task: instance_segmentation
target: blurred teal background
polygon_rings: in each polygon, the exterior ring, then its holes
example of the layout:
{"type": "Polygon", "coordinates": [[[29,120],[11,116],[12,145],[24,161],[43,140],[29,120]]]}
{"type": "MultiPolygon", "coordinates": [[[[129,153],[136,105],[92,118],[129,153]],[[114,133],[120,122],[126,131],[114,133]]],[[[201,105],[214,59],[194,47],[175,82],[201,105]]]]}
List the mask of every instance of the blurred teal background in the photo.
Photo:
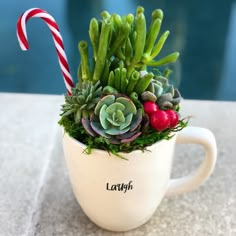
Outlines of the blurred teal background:
{"type": "Polygon", "coordinates": [[[100,12],[106,9],[108,12],[123,14],[134,13],[137,6],[142,5],[145,9],[145,14],[149,23],[152,10],[160,7],[164,12],[164,21],[162,27],[162,31],[169,29],[171,33],[162,54],[179,51],[181,56],[177,63],[168,67],[174,71],[170,78],[176,86],[178,86],[184,98],[195,99],[224,100],[236,100],[236,1],[230,0],[221,1],[205,0],[194,1],[184,0],[180,1],[162,0],[123,0],[119,1],[105,0],[83,0],[52,1],[44,0],[38,1],[26,0],[22,1],[14,0],[0,0],[0,12],[0,92],[17,92],[30,93],[61,94],[66,93],[51,35],[47,26],[41,19],[31,19],[26,26],[31,50],[24,52],[20,50],[16,37],[16,22],[21,13],[32,7],[38,7],[47,11],[56,19],[63,37],[67,55],[74,80],[76,80],[77,67],[80,61],[77,45],[79,40],[88,40],[88,27],[90,19],[94,16],[100,19],[100,12]]]}

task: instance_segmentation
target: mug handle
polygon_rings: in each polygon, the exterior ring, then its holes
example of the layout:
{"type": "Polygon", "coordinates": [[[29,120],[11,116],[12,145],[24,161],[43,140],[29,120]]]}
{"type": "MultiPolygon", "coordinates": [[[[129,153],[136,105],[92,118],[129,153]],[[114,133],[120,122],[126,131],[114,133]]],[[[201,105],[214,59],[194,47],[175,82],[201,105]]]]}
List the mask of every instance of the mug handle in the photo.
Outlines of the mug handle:
{"type": "Polygon", "coordinates": [[[190,143],[195,144],[199,144],[203,146],[205,150],[205,157],[200,166],[196,171],[186,176],[175,179],[170,180],[166,195],[171,196],[191,191],[199,186],[205,182],[211,174],[213,172],[217,157],[217,150],[215,138],[213,134],[210,130],[204,128],[194,127],[188,126],[178,133],[176,142],[180,144],[185,144],[190,143]]]}

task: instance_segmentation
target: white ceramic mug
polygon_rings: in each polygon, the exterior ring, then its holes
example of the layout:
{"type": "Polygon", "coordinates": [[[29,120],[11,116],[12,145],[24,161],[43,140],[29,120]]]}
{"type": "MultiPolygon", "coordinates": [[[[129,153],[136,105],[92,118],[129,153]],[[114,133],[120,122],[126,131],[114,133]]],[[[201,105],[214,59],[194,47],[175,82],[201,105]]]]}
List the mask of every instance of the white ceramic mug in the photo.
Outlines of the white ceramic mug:
{"type": "Polygon", "coordinates": [[[84,153],[86,146],[65,134],[63,140],[64,149],[70,178],[75,196],[84,212],[93,222],[103,228],[113,231],[125,231],[133,229],[143,224],[149,220],[157,208],[164,196],[174,195],[190,191],[194,189],[204,182],[210,175],[214,168],[216,160],[216,144],[214,136],[209,130],[203,128],[193,127],[187,127],[178,133],[175,137],[170,140],[163,140],[147,148],[151,151],[136,151],[126,154],[122,153],[129,161],[124,160],[109,154],[105,151],[99,150],[93,150],[92,154],[88,155],[84,153]],[[205,153],[205,157],[201,165],[195,172],[188,176],[177,179],[170,179],[175,143],[191,143],[204,145],[205,153]]]}

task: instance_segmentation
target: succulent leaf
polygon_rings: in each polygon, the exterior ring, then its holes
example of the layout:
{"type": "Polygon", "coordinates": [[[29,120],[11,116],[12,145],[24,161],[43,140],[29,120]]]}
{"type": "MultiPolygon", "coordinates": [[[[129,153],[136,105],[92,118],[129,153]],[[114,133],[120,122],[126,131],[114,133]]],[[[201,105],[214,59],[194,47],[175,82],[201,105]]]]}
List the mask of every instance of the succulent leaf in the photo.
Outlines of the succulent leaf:
{"type": "Polygon", "coordinates": [[[142,93],[141,97],[143,101],[151,101],[156,102],[157,99],[155,94],[149,91],[146,91],[142,93]]]}
{"type": "Polygon", "coordinates": [[[160,104],[166,101],[171,101],[172,100],[172,96],[171,93],[166,93],[157,98],[157,103],[161,103],[160,104]]]}
{"type": "Polygon", "coordinates": [[[79,104],[84,104],[86,101],[85,97],[83,95],[79,95],[77,99],[79,104]]]}
{"type": "Polygon", "coordinates": [[[85,118],[89,118],[90,113],[86,110],[82,110],[82,117],[85,118]]]}
{"type": "Polygon", "coordinates": [[[174,95],[172,100],[172,104],[174,105],[178,105],[180,103],[181,99],[181,95],[178,89],[175,89],[174,91],[174,95]]]}
{"type": "Polygon", "coordinates": [[[125,106],[121,103],[120,102],[116,102],[114,103],[107,108],[106,111],[108,114],[112,114],[118,110],[123,111],[125,110],[125,106]]]}
{"type": "Polygon", "coordinates": [[[115,101],[115,96],[113,95],[108,95],[104,97],[97,103],[97,104],[95,108],[95,114],[98,115],[99,115],[100,110],[103,105],[106,104],[108,106],[114,103],[115,101]]]}
{"type": "Polygon", "coordinates": [[[129,126],[130,125],[132,121],[133,115],[132,113],[131,113],[127,115],[124,123],[122,125],[121,123],[120,129],[122,130],[129,126]]]}
{"type": "Polygon", "coordinates": [[[91,126],[89,119],[83,118],[82,117],[81,122],[82,124],[87,133],[91,135],[92,137],[96,137],[97,135],[96,131],[95,133],[91,126]]]}
{"type": "Polygon", "coordinates": [[[132,123],[130,127],[130,131],[133,131],[138,128],[138,127],[142,120],[142,110],[140,109],[138,109],[137,113],[133,118],[132,123]]]}
{"type": "Polygon", "coordinates": [[[135,131],[124,133],[126,134],[123,134],[116,136],[118,139],[123,140],[124,139],[125,140],[130,138],[135,135],[138,131],[136,129],[135,131]]]}
{"type": "Polygon", "coordinates": [[[98,86],[101,84],[99,82],[94,85],[91,81],[85,81],[80,84],[80,86],[78,83],[76,87],[72,89],[72,96],[65,96],[65,103],[62,107],[62,114],[60,115],[65,116],[74,115],[75,123],[80,123],[82,117],[86,118],[92,113],[95,106],[100,99],[100,97],[102,93],[102,87],[98,86]]]}
{"type": "Polygon", "coordinates": [[[100,120],[100,122],[102,126],[104,129],[108,129],[109,125],[109,123],[107,119],[108,117],[108,115],[105,111],[107,107],[107,106],[105,103],[100,110],[99,116],[100,120]]]}
{"type": "Polygon", "coordinates": [[[132,136],[128,138],[124,139],[121,140],[121,143],[125,143],[134,141],[135,139],[139,137],[142,133],[143,132],[139,132],[137,133],[136,133],[132,136]]]}
{"type": "Polygon", "coordinates": [[[141,126],[142,128],[141,127],[141,132],[144,133],[148,130],[149,124],[149,117],[146,113],[142,118],[141,126]]]}
{"type": "Polygon", "coordinates": [[[117,110],[116,114],[116,118],[117,118],[119,122],[125,122],[125,117],[122,111],[121,110],[117,110]]]}
{"type": "Polygon", "coordinates": [[[109,121],[112,126],[114,126],[119,127],[120,125],[121,124],[115,121],[116,120],[109,118],[111,117],[107,117],[108,122],[109,121]]]}
{"type": "Polygon", "coordinates": [[[156,97],[158,97],[163,93],[163,89],[162,85],[160,85],[157,83],[153,83],[154,90],[155,92],[154,93],[156,97]]]}
{"type": "Polygon", "coordinates": [[[103,90],[103,94],[106,95],[113,94],[117,94],[118,92],[116,89],[111,86],[108,85],[104,87],[103,90]]]}
{"type": "Polygon", "coordinates": [[[75,115],[75,123],[79,123],[81,119],[82,115],[82,113],[80,109],[78,109],[75,115]]]}
{"type": "Polygon", "coordinates": [[[129,131],[130,128],[128,127],[124,129],[121,130],[114,127],[111,128],[107,130],[106,129],[106,134],[109,134],[113,136],[116,135],[118,135],[126,133],[128,131],[129,131]]]}
{"type": "Polygon", "coordinates": [[[97,134],[106,138],[110,138],[110,135],[107,134],[99,122],[95,122],[91,121],[90,126],[91,124],[91,127],[97,134]]]}
{"type": "Polygon", "coordinates": [[[125,106],[124,115],[126,115],[130,113],[136,114],[137,111],[135,106],[133,102],[131,101],[132,100],[126,97],[119,97],[115,100],[118,102],[124,105],[125,106]]]}

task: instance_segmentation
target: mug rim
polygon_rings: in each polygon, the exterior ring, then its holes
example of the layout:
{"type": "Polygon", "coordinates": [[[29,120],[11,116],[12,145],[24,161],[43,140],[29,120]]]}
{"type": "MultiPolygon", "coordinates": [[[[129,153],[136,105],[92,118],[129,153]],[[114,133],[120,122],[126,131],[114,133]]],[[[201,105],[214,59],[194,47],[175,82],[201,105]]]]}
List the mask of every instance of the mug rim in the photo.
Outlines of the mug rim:
{"type": "MultiPolygon", "coordinates": [[[[128,156],[127,155],[135,154],[133,153],[141,154],[145,152],[152,151],[156,146],[160,145],[164,142],[172,141],[172,139],[173,139],[177,136],[178,132],[177,133],[173,133],[173,137],[171,139],[167,140],[168,139],[163,139],[158,141],[153,144],[146,147],[147,149],[143,151],[141,150],[134,150],[130,152],[117,152],[120,154],[128,156]]],[[[80,145],[80,147],[84,148],[84,151],[87,147],[87,145],[83,143],[71,136],[63,129],[63,139],[64,139],[66,135],[72,142],[76,143],[76,145],[80,145]]],[[[93,148],[92,151],[93,152],[107,153],[112,155],[113,154],[108,152],[108,151],[101,149],[93,148]]]]}

